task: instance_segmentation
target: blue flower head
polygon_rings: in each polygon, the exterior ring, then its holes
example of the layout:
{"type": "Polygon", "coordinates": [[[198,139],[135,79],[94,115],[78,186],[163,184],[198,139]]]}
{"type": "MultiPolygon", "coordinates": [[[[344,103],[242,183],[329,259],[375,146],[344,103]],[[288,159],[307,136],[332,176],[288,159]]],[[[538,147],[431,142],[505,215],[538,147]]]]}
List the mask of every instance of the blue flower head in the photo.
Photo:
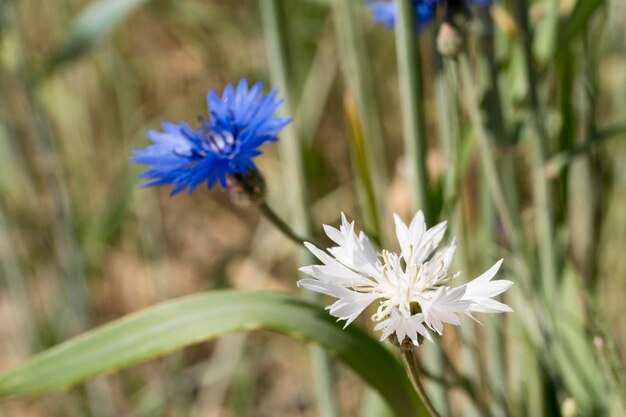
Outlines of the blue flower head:
{"type": "Polygon", "coordinates": [[[249,89],[247,81],[242,79],[235,88],[229,83],[221,96],[210,90],[207,97],[209,119],[200,119],[199,127],[194,129],[184,122],[177,124],[166,122],[162,123],[162,131],[148,131],[147,136],[154,143],[144,149],[133,151],[134,155],[129,161],[150,166],[150,169],[139,177],[150,181],[143,187],[161,185],[172,185],[172,196],[186,189],[191,193],[196,187],[206,181],[209,189],[218,182],[223,188],[227,188],[227,177],[242,175],[257,169],[252,159],[261,154],[259,147],[265,143],[276,141],[278,133],[292,120],[288,118],[273,117],[282,100],[277,99],[277,90],[273,90],[269,95],[262,95],[262,84],[259,82],[249,89]]]}
{"type": "MultiPolygon", "coordinates": [[[[379,1],[367,3],[366,5],[372,13],[372,18],[374,23],[382,25],[392,30],[395,26],[397,18],[397,2],[393,0],[391,1],[379,1]]],[[[435,19],[437,5],[440,4],[446,6],[449,1],[443,0],[412,0],[415,15],[416,25],[418,32],[422,30],[435,19]]],[[[494,0],[458,0],[461,4],[470,5],[474,5],[482,7],[490,7],[494,0]]]]}
{"type": "MultiPolygon", "coordinates": [[[[383,25],[389,29],[394,29],[397,19],[397,3],[394,1],[381,1],[379,2],[371,2],[366,4],[372,13],[372,19],[374,23],[383,25]]],[[[418,31],[422,30],[434,19],[437,5],[437,0],[413,0],[413,7],[415,12],[416,26],[418,31]]]]}

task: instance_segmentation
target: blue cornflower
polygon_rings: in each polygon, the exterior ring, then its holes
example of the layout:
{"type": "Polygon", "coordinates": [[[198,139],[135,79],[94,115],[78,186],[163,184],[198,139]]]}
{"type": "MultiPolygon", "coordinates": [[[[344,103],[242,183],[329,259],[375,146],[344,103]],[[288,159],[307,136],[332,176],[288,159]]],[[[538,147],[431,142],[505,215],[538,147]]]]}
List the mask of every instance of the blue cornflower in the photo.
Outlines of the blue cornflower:
{"type": "MultiPolygon", "coordinates": [[[[389,29],[394,29],[397,18],[397,3],[394,1],[383,1],[379,2],[371,2],[366,4],[372,13],[372,18],[374,23],[383,25],[389,29]]],[[[413,5],[415,12],[417,30],[420,31],[423,29],[434,19],[437,5],[437,0],[413,0],[413,5]]]]}
{"type": "MultiPolygon", "coordinates": [[[[397,18],[397,2],[393,1],[385,1],[371,2],[366,4],[372,13],[372,18],[374,23],[383,25],[390,29],[394,29],[397,18]]],[[[416,26],[418,31],[422,30],[430,23],[434,20],[438,3],[444,6],[453,1],[441,0],[413,0],[413,5],[415,12],[416,26]]],[[[482,7],[490,7],[494,0],[457,0],[466,5],[474,5],[482,7]]]]}
{"type": "Polygon", "coordinates": [[[241,176],[257,169],[252,159],[262,153],[257,148],[267,142],[277,141],[279,132],[292,120],[288,118],[273,117],[282,100],[276,98],[278,90],[274,90],[267,96],[262,95],[262,85],[259,81],[249,90],[247,80],[241,79],[236,88],[229,83],[221,96],[210,90],[207,96],[208,112],[209,116],[208,120],[200,119],[200,126],[194,129],[184,122],[177,124],[166,122],[162,123],[162,131],[148,131],[147,136],[154,143],[144,149],[133,151],[134,155],[129,161],[150,166],[150,170],[141,175],[140,179],[152,180],[143,186],[172,185],[172,196],[186,189],[191,193],[197,186],[206,181],[209,189],[218,182],[223,188],[227,188],[227,179],[237,175],[241,176]]]}

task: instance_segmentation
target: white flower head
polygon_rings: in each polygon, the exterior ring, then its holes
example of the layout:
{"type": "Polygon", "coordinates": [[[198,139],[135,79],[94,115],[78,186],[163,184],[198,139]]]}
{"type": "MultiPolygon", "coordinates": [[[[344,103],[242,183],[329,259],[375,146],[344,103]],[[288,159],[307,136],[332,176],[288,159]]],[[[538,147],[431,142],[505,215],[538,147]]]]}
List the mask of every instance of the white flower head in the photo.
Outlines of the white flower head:
{"type": "Polygon", "coordinates": [[[378,255],[364,232],[356,234],[353,222],[349,222],[342,212],[342,223],[339,229],[324,224],[324,229],[329,238],[337,245],[324,251],[309,243],[304,244],[323,264],[301,267],[301,271],[311,277],[300,280],[298,285],[313,291],[331,296],[338,299],[327,308],[332,316],[345,321],[346,327],[371,304],[376,302],[378,307],[371,319],[377,323],[374,329],[382,332],[381,341],[394,334],[400,343],[407,339],[417,346],[421,337],[432,341],[430,330],[443,334],[443,324],[461,325],[459,314],[463,313],[473,318],[471,312],[493,313],[512,312],[510,307],[492,298],[508,290],[513,283],[507,280],[491,281],[503,263],[501,259],[483,274],[464,285],[452,288],[447,285],[455,277],[448,274],[456,248],[456,240],[435,252],[446,232],[446,221],[427,229],[423,213],[419,210],[408,226],[395,214],[396,233],[400,248],[400,254],[384,250],[378,255]]]}

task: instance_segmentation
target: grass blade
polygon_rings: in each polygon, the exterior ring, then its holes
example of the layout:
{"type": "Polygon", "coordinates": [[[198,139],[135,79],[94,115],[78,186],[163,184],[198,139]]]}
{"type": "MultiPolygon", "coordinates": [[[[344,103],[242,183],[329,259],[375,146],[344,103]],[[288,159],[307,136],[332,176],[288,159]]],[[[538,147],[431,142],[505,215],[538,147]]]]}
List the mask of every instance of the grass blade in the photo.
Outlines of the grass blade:
{"type": "Polygon", "coordinates": [[[413,209],[421,208],[425,213],[429,222],[433,222],[433,214],[429,209],[428,182],[426,168],[426,156],[425,123],[423,103],[423,91],[420,58],[415,31],[415,22],[414,11],[411,0],[396,0],[398,4],[398,20],[396,26],[396,42],[399,77],[399,87],[401,94],[403,129],[405,145],[405,151],[409,164],[409,182],[412,188],[413,204],[413,209]]]}
{"type": "Polygon", "coordinates": [[[59,48],[53,56],[48,68],[49,73],[62,64],[76,58],[89,50],[96,44],[107,36],[120,24],[134,12],[150,0],[98,0],[89,4],[75,19],[72,23],[64,40],[61,44],[59,48]]]}
{"type": "Polygon", "coordinates": [[[231,333],[261,329],[271,330],[296,338],[317,343],[340,358],[383,396],[398,416],[414,416],[423,410],[399,361],[380,343],[355,326],[351,326],[344,330],[321,308],[305,302],[285,293],[259,292],[217,291],[180,298],[166,302],[129,316],[70,340],[39,355],[21,367],[0,376],[0,399],[27,396],[60,390],[102,374],[106,374],[208,340],[231,333]]]}

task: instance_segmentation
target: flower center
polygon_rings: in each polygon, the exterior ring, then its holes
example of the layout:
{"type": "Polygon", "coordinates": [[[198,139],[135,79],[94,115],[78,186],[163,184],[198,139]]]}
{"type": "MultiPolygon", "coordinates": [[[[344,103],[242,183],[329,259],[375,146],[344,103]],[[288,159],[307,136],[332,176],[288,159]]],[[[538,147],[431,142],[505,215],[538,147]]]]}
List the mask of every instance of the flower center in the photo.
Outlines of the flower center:
{"type": "Polygon", "coordinates": [[[384,262],[382,268],[382,279],[367,292],[379,293],[382,300],[377,311],[371,318],[375,321],[381,321],[391,314],[392,309],[396,309],[408,316],[421,313],[421,302],[430,297],[430,293],[440,284],[439,277],[445,274],[445,264],[441,261],[434,265],[428,262],[421,264],[412,263],[406,264],[394,253],[383,250],[382,257],[384,262]]]}
{"type": "Polygon", "coordinates": [[[198,117],[201,127],[196,131],[197,135],[200,139],[199,148],[201,148],[196,151],[200,156],[205,157],[207,153],[213,153],[228,157],[233,156],[237,148],[237,142],[238,130],[234,124],[231,126],[232,132],[227,128],[223,128],[219,126],[212,126],[200,116],[198,117]]]}

